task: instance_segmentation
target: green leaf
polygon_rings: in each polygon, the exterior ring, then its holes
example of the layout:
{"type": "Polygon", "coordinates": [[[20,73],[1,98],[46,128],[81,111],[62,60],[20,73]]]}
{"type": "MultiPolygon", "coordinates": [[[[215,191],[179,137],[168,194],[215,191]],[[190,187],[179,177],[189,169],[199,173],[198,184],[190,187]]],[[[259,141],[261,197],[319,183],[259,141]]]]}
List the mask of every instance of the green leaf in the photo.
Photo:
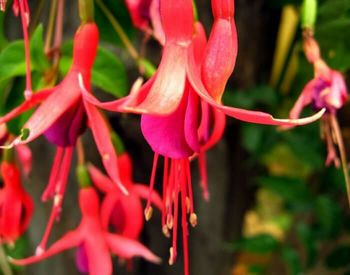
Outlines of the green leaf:
{"type": "Polygon", "coordinates": [[[339,234],[342,227],[343,217],[341,209],[338,203],[337,203],[330,198],[325,195],[321,195],[316,199],[315,208],[315,213],[318,218],[317,222],[318,222],[320,232],[323,236],[321,237],[330,238],[334,238],[339,234]]]}
{"type": "Polygon", "coordinates": [[[282,258],[287,265],[289,270],[289,274],[293,275],[297,275],[302,274],[302,267],[300,258],[297,252],[294,248],[288,246],[284,246],[282,250],[282,258]]]}
{"type": "Polygon", "coordinates": [[[317,260],[317,247],[315,238],[314,233],[310,226],[304,223],[301,223],[297,225],[297,230],[298,236],[301,242],[304,246],[305,252],[306,250],[307,260],[307,266],[308,268],[313,267],[317,260]]]}
{"type": "Polygon", "coordinates": [[[35,69],[41,72],[45,72],[45,70],[49,69],[50,65],[48,61],[44,52],[43,30],[43,27],[41,23],[36,29],[32,36],[30,44],[31,62],[35,69]]]}
{"type": "MultiPolygon", "coordinates": [[[[117,20],[120,25],[129,38],[129,40],[133,38],[135,34],[135,30],[133,26],[127,9],[124,0],[102,0],[103,3],[113,15],[117,20]]],[[[112,44],[116,44],[121,47],[125,47],[124,46],[119,37],[117,33],[116,33],[108,19],[95,1],[95,19],[98,26],[101,31],[100,36],[101,40],[112,43],[112,44]]]]}
{"type": "Polygon", "coordinates": [[[303,211],[307,208],[311,208],[312,199],[310,194],[306,186],[304,181],[298,179],[283,177],[260,177],[256,180],[260,185],[268,189],[282,197],[286,202],[300,210],[303,211]]]}
{"type": "Polygon", "coordinates": [[[128,91],[127,78],[126,72],[123,64],[117,57],[117,56],[105,48],[99,47],[96,59],[94,65],[92,73],[92,83],[99,88],[117,97],[121,97],[127,94],[128,91]]]}
{"type": "MultiPolygon", "coordinates": [[[[117,56],[109,50],[100,46],[99,46],[93,68],[92,73],[92,83],[97,87],[117,97],[121,97],[127,94],[128,90],[128,85],[126,72],[125,68],[123,64],[117,56]]],[[[72,51],[73,43],[74,42],[70,41],[65,43],[62,47],[62,53],[63,55],[60,61],[59,68],[62,75],[66,75],[71,67],[72,61],[72,51]]]]}
{"type": "Polygon", "coordinates": [[[236,244],[236,248],[240,250],[248,253],[257,254],[263,254],[270,253],[276,250],[279,244],[279,243],[272,235],[264,234],[260,234],[255,236],[244,238],[237,243],[236,244]]]}
{"type": "MultiPolygon", "coordinates": [[[[26,74],[26,69],[24,48],[24,44],[22,40],[20,41],[15,41],[7,45],[7,47],[1,52],[0,57],[0,82],[7,79],[12,78],[16,76],[22,76],[26,74]]],[[[44,54],[43,49],[42,33],[43,31],[42,26],[39,26],[36,30],[31,41],[31,71],[36,70],[42,72],[50,66],[44,54]]]]}
{"type": "Polygon", "coordinates": [[[25,63],[24,46],[23,41],[16,41],[11,43],[1,52],[0,57],[0,81],[2,81],[15,76],[25,75],[26,69],[25,63]]]}
{"type": "Polygon", "coordinates": [[[333,250],[327,257],[325,261],[326,266],[331,269],[336,269],[346,267],[350,265],[350,245],[342,245],[333,250]]]}

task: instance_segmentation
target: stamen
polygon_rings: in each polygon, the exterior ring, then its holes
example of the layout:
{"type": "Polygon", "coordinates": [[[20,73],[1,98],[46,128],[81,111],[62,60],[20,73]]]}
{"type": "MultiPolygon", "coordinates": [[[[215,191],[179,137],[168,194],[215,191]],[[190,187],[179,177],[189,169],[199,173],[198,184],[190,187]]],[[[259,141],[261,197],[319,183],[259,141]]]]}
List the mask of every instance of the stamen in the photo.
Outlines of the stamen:
{"type": "Polygon", "coordinates": [[[173,247],[170,247],[169,251],[170,255],[169,260],[169,265],[173,265],[175,262],[176,255],[174,255],[174,251],[173,247]]]}
{"type": "Polygon", "coordinates": [[[195,213],[191,213],[190,218],[189,220],[192,227],[196,227],[198,222],[197,215],[195,213]]]}
{"type": "MultiPolygon", "coordinates": [[[[154,155],[153,164],[151,175],[150,186],[149,191],[149,195],[147,201],[145,213],[151,208],[151,198],[154,188],[156,172],[158,161],[159,154],[155,153],[154,155]]],[[[146,219],[147,221],[147,217],[146,215],[146,219]]]]}
{"type": "Polygon", "coordinates": [[[163,200],[162,219],[162,223],[163,233],[167,236],[168,233],[169,235],[169,231],[167,234],[163,232],[165,227],[168,232],[168,229],[166,225],[165,226],[166,220],[166,207],[167,209],[166,202],[166,193],[168,185],[168,181],[169,165],[169,160],[166,156],[164,159],[164,163],[163,180],[163,195],[162,200],[163,200]]]}
{"type": "MultiPolygon", "coordinates": [[[[186,199],[185,195],[186,189],[186,181],[182,181],[181,188],[181,195],[182,201],[181,205],[182,211],[182,227],[183,247],[184,267],[184,275],[189,275],[189,265],[188,236],[188,230],[186,218],[186,202],[185,204],[186,199]]],[[[194,214],[191,214],[191,218],[192,216],[194,214]]]]}
{"type": "Polygon", "coordinates": [[[144,212],[145,217],[146,221],[149,221],[151,218],[153,214],[153,209],[150,205],[148,208],[147,206],[144,212]]]}
{"type": "Polygon", "coordinates": [[[162,227],[162,231],[164,235],[168,238],[170,238],[170,233],[168,228],[167,225],[163,225],[162,227]]]}

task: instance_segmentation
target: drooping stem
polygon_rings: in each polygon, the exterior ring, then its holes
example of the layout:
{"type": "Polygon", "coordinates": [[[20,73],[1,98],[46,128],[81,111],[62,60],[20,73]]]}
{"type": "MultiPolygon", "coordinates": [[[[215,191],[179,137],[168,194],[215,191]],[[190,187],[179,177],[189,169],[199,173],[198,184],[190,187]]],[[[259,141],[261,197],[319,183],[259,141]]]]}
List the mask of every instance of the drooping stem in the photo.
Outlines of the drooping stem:
{"type": "Polygon", "coordinates": [[[56,17],[57,1],[58,0],[52,0],[50,8],[49,16],[49,20],[47,30],[45,41],[45,45],[44,47],[46,55],[47,53],[48,55],[51,49],[51,43],[53,35],[55,22],[56,17]]]}
{"type": "Polygon", "coordinates": [[[32,95],[32,87],[31,76],[30,55],[30,48],[28,31],[29,21],[29,11],[27,5],[26,7],[24,1],[19,1],[20,14],[21,18],[23,33],[25,50],[26,70],[26,88],[24,94],[24,95],[26,99],[30,99],[32,95]]]}
{"type": "Polygon", "coordinates": [[[76,145],[77,150],[77,154],[78,162],[79,165],[83,165],[85,162],[85,154],[83,145],[81,137],[79,139],[78,137],[77,143],[77,147],[76,145]]]}
{"type": "Polygon", "coordinates": [[[6,254],[4,250],[3,245],[0,245],[0,264],[1,270],[4,275],[13,275],[13,273],[8,261],[7,258],[6,254]]]}
{"type": "Polygon", "coordinates": [[[93,0],[79,0],[79,14],[82,24],[88,23],[90,22],[94,22],[94,5],[93,0]]]}
{"type": "Polygon", "coordinates": [[[335,137],[339,150],[342,167],[346,185],[347,193],[349,204],[350,206],[350,180],[349,176],[348,165],[345,148],[341,132],[336,116],[332,114],[331,116],[330,114],[331,125],[332,123],[332,129],[334,132],[335,137]]]}

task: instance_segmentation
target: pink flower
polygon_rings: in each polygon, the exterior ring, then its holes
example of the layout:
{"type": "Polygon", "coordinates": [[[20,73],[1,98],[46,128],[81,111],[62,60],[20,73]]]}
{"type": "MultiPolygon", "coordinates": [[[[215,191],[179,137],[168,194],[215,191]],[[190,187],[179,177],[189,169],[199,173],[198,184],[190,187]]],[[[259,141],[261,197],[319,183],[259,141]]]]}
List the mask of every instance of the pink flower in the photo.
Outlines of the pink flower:
{"type": "MultiPolygon", "coordinates": [[[[101,208],[101,220],[104,228],[108,228],[109,224],[112,224],[116,232],[126,237],[137,240],[143,227],[143,213],[141,201],[141,198],[147,199],[150,192],[150,188],[142,184],[136,183],[132,180],[132,163],[128,153],[124,153],[118,157],[118,166],[120,173],[121,179],[130,194],[125,196],[113,183],[110,179],[98,170],[95,166],[91,165],[89,167],[89,171],[92,181],[99,190],[105,194],[105,196],[101,208]]],[[[162,200],[156,192],[152,192],[151,199],[155,206],[161,210],[162,210],[162,200]]]]}
{"type": "MultiPolygon", "coordinates": [[[[95,57],[98,44],[98,30],[95,24],[92,23],[81,26],[77,31],[74,39],[73,62],[71,69],[67,75],[60,84],[52,88],[45,89],[36,93],[28,100],[4,116],[0,118],[0,124],[4,123],[25,111],[37,105],[40,105],[26,123],[23,127],[21,135],[15,139],[10,146],[18,145],[27,143],[35,139],[41,135],[45,135],[48,140],[58,146],[58,149],[52,174],[61,166],[65,163],[70,162],[72,148],[75,144],[76,140],[82,133],[87,125],[91,129],[103,162],[107,172],[113,181],[124,191],[126,191],[120,180],[117,165],[117,157],[110,137],[110,132],[107,124],[104,118],[94,105],[83,99],[81,95],[82,91],[89,92],[91,85],[91,72],[95,57]]],[[[61,170],[61,173],[66,173],[61,170]]]]}
{"type": "Polygon", "coordinates": [[[160,0],[125,0],[128,9],[131,16],[132,21],[135,27],[136,27],[147,33],[151,33],[162,45],[165,39],[160,17],[160,10],[159,6],[160,0]],[[153,30],[149,27],[151,22],[153,30]]]}
{"type": "Polygon", "coordinates": [[[110,253],[112,253],[126,259],[136,256],[140,256],[154,263],[159,263],[160,259],[149,250],[137,241],[115,234],[110,233],[102,227],[100,216],[100,208],[98,196],[93,187],[81,188],[79,194],[79,203],[82,214],[82,219],[79,225],[76,229],[65,234],[62,238],[57,241],[46,251],[41,254],[24,259],[12,259],[13,264],[24,265],[35,263],[68,249],[81,246],[85,249],[88,263],[89,275],[112,275],[112,265],[110,253]]]}
{"type": "Polygon", "coordinates": [[[20,173],[15,163],[12,163],[4,160],[1,164],[1,173],[3,180],[3,186],[0,191],[0,238],[5,242],[12,243],[25,232],[29,225],[32,215],[34,206],[30,196],[26,193],[21,184],[20,173]]]}

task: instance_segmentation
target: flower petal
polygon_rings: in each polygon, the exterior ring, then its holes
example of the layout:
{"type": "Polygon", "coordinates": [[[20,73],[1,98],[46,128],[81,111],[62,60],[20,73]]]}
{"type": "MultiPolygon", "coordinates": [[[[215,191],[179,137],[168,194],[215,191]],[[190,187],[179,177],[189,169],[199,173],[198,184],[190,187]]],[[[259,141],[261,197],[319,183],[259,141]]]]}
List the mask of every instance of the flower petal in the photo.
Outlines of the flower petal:
{"type": "Polygon", "coordinates": [[[185,85],[186,73],[187,51],[188,51],[187,46],[181,45],[174,43],[167,43],[164,48],[161,62],[158,68],[155,80],[145,99],[139,104],[133,107],[132,109],[139,113],[162,115],[169,114],[175,111],[179,105],[183,96],[185,85]]]}
{"type": "Polygon", "coordinates": [[[322,117],[326,110],[324,108],[312,116],[300,119],[276,119],[271,115],[267,113],[256,111],[247,110],[233,107],[229,107],[216,102],[209,94],[201,81],[200,75],[193,59],[193,55],[190,53],[189,59],[189,63],[187,68],[188,78],[191,84],[194,88],[197,93],[202,99],[215,108],[230,116],[243,121],[253,123],[269,125],[292,126],[300,125],[304,125],[315,121],[322,117]]]}
{"type": "Polygon", "coordinates": [[[185,158],[193,154],[193,150],[188,146],[185,136],[185,116],[187,100],[187,94],[186,94],[177,110],[171,114],[166,116],[142,115],[141,120],[141,128],[143,135],[148,143],[152,148],[153,151],[164,156],[176,159],[185,158]]]}
{"type": "Polygon", "coordinates": [[[157,192],[153,191],[150,196],[150,189],[148,186],[141,184],[134,184],[133,188],[133,192],[134,192],[140,196],[142,198],[146,200],[150,197],[150,199],[153,204],[161,211],[162,211],[163,207],[163,203],[161,198],[157,192]]]}
{"type": "Polygon", "coordinates": [[[23,259],[10,259],[10,262],[16,265],[26,265],[35,263],[43,260],[54,255],[63,251],[79,245],[83,240],[81,234],[80,236],[80,231],[74,230],[76,231],[71,231],[67,233],[59,240],[52,245],[48,250],[44,252],[39,255],[33,256],[23,259]]]}
{"type": "Polygon", "coordinates": [[[107,194],[113,191],[114,189],[114,185],[112,181],[97,168],[94,165],[90,164],[88,166],[88,170],[92,181],[94,184],[99,190],[99,191],[103,192],[107,194]]]}
{"type": "Polygon", "coordinates": [[[105,233],[105,236],[111,251],[117,255],[118,256],[127,259],[129,259],[133,257],[138,256],[142,257],[147,260],[154,263],[160,263],[161,259],[154,254],[147,248],[137,241],[129,239],[128,238],[109,233],[105,233]]]}
{"type": "Polygon", "coordinates": [[[43,101],[44,100],[49,96],[50,96],[53,91],[54,90],[50,88],[50,89],[43,90],[32,95],[30,99],[25,101],[20,105],[12,110],[8,113],[2,117],[0,119],[0,125],[9,121],[16,117],[22,113],[32,108],[43,101]]]}
{"type": "Polygon", "coordinates": [[[89,125],[92,131],[97,147],[102,159],[103,164],[108,174],[111,178],[117,185],[124,194],[128,194],[127,190],[123,184],[120,179],[117,160],[117,156],[113,145],[111,139],[109,130],[105,120],[99,111],[95,106],[88,102],[84,100],[84,104],[88,117],[89,121],[89,125]]]}
{"type": "Polygon", "coordinates": [[[33,140],[43,133],[62,115],[73,105],[77,103],[80,98],[80,92],[75,86],[71,84],[78,80],[76,74],[68,75],[65,79],[60,85],[56,87],[56,91],[49,96],[39,107],[28,120],[23,127],[23,129],[27,129],[28,135],[24,140],[21,136],[16,138],[13,143],[14,145],[23,144],[27,143],[33,140]]]}
{"type": "Polygon", "coordinates": [[[95,232],[91,231],[87,234],[84,244],[85,249],[88,261],[89,273],[91,275],[112,275],[112,265],[110,253],[106,242],[103,237],[104,237],[103,232],[95,232]]]}
{"type": "Polygon", "coordinates": [[[20,145],[15,147],[15,149],[19,159],[19,161],[23,170],[25,176],[28,177],[32,167],[32,153],[30,149],[27,145],[20,145]]]}
{"type": "Polygon", "coordinates": [[[102,226],[104,229],[108,229],[108,225],[109,226],[112,213],[115,207],[117,202],[120,200],[120,196],[118,195],[114,192],[115,193],[108,193],[105,197],[102,203],[101,208],[101,220],[102,226]]]}

